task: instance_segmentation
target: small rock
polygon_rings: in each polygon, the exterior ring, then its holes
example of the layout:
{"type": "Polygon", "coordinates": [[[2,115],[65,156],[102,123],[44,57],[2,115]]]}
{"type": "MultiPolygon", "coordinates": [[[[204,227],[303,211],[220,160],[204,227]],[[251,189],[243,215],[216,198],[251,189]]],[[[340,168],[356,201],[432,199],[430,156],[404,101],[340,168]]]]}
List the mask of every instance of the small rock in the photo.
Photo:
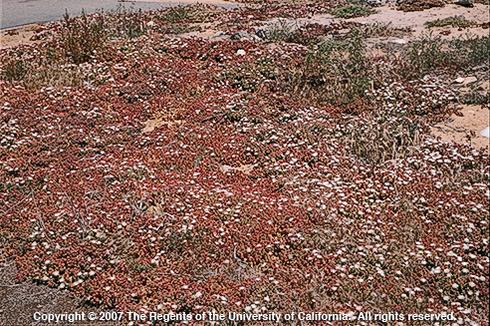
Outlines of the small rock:
{"type": "Polygon", "coordinates": [[[242,49],[238,49],[240,50],[237,50],[236,55],[240,56],[244,56],[246,53],[246,51],[242,49]]]}
{"type": "Polygon", "coordinates": [[[403,45],[408,43],[408,41],[404,39],[394,39],[389,42],[393,43],[403,45]]]}
{"type": "Polygon", "coordinates": [[[454,3],[457,5],[459,5],[465,7],[470,8],[474,7],[474,0],[458,0],[454,3]]]}
{"type": "Polygon", "coordinates": [[[257,36],[261,39],[266,39],[267,37],[267,31],[263,29],[259,29],[255,31],[256,36],[257,36]]]}
{"type": "Polygon", "coordinates": [[[248,40],[253,41],[260,40],[260,38],[256,35],[249,33],[245,31],[240,31],[235,33],[230,36],[230,39],[234,41],[239,40],[248,40]]]}
{"type": "Polygon", "coordinates": [[[454,80],[454,84],[455,83],[463,85],[466,85],[474,83],[478,81],[478,79],[474,76],[470,76],[468,77],[459,77],[454,80]]]}
{"type": "Polygon", "coordinates": [[[480,134],[481,136],[485,137],[490,138],[490,127],[487,127],[481,131],[480,134]]]}

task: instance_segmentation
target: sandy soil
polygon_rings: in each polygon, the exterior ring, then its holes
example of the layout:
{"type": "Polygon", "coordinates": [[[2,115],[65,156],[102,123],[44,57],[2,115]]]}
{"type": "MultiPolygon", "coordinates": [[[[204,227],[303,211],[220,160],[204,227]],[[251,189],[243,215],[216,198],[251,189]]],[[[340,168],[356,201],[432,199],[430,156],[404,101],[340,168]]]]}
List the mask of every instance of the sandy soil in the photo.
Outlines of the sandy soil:
{"type": "Polygon", "coordinates": [[[36,41],[32,39],[36,32],[42,25],[36,24],[29,24],[19,28],[3,30],[0,31],[0,49],[4,48],[8,48],[20,45],[32,44],[36,42],[36,41]]]}
{"type": "MultiPolygon", "coordinates": [[[[443,7],[432,8],[424,11],[408,12],[399,11],[394,8],[387,6],[378,8],[376,13],[368,16],[351,19],[349,20],[364,23],[391,23],[393,27],[411,27],[414,31],[413,36],[418,36],[428,31],[425,24],[430,21],[456,16],[464,16],[467,20],[471,20],[481,24],[490,21],[490,14],[488,10],[488,6],[481,4],[475,4],[474,8],[466,8],[456,5],[447,5],[443,7]]],[[[460,31],[456,28],[432,28],[431,30],[435,33],[445,30],[451,30],[451,36],[463,35],[469,32],[475,35],[488,35],[489,30],[483,28],[477,27],[464,29],[460,31]]]]}
{"type": "Polygon", "coordinates": [[[457,115],[451,116],[448,120],[433,127],[432,130],[433,135],[439,137],[444,141],[450,141],[463,144],[470,144],[477,148],[484,148],[489,149],[489,138],[482,136],[481,131],[489,126],[489,109],[479,105],[466,105],[462,107],[461,116],[457,115]]]}

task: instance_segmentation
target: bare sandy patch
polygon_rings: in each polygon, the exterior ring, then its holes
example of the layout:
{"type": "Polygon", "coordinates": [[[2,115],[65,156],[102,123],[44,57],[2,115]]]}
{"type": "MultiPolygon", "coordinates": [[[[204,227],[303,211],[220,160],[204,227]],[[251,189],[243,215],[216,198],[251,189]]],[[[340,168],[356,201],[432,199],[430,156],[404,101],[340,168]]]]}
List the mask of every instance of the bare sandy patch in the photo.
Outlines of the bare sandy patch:
{"type": "Polygon", "coordinates": [[[486,107],[478,105],[464,105],[461,111],[461,115],[453,115],[445,122],[435,125],[432,129],[432,134],[440,138],[444,141],[453,142],[463,144],[468,144],[468,143],[477,148],[484,148],[489,149],[489,138],[483,136],[482,131],[489,126],[489,109],[486,107]]]}
{"type": "Polygon", "coordinates": [[[183,120],[165,121],[161,118],[157,118],[155,119],[151,119],[145,122],[145,126],[142,130],[143,133],[149,133],[162,126],[166,126],[170,127],[175,125],[179,125],[183,123],[183,120]]]}
{"type": "MultiPolygon", "coordinates": [[[[407,12],[399,11],[392,7],[386,6],[378,8],[374,14],[368,16],[349,19],[353,21],[365,24],[383,23],[387,24],[389,23],[394,27],[404,28],[409,27],[413,29],[415,37],[429,31],[425,24],[434,20],[457,16],[463,16],[468,20],[481,24],[486,23],[490,21],[489,6],[481,4],[475,4],[474,8],[466,8],[456,5],[447,5],[443,7],[432,8],[423,11],[407,12]]],[[[475,27],[458,30],[458,28],[435,28],[431,29],[435,34],[443,30],[449,30],[452,32],[449,35],[453,37],[465,34],[469,32],[474,35],[488,35],[489,30],[481,27],[475,27]]]]}
{"type": "Polygon", "coordinates": [[[14,46],[33,44],[38,41],[33,40],[33,36],[37,33],[36,31],[42,26],[38,24],[31,24],[29,25],[22,26],[18,28],[9,29],[0,31],[0,49],[9,48],[16,47],[14,46]]]}

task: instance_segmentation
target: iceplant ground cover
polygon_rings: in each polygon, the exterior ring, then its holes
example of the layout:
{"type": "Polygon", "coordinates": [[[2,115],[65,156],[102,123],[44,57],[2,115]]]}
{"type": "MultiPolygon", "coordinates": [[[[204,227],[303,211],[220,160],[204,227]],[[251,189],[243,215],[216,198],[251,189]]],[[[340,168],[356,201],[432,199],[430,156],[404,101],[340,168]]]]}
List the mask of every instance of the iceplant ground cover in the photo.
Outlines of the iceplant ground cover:
{"type": "MultiPolygon", "coordinates": [[[[468,146],[442,142],[426,134],[429,126],[454,112],[459,98],[440,76],[453,73],[441,54],[428,69],[442,69],[434,74],[401,47],[406,63],[379,57],[368,59],[362,43],[367,32],[352,29],[348,36],[320,46],[317,38],[347,27],[342,24],[326,28],[312,24],[299,32],[272,44],[266,39],[237,39],[228,36],[216,40],[179,36],[197,17],[200,22],[216,19],[215,7],[197,7],[140,14],[96,15],[50,24],[40,34],[40,44],[2,50],[0,169],[0,235],[6,259],[15,259],[20,278],[70,290],[91,304],[122,311],[198,312],[205,311],[285,311],[438,313],[453,312],[461,324],[488,323],[488,154],[468,146]],[[105,45],[87,54],[69,28],[87,23],[95,34],[110,25],[114,35],[99,34],[105,45]],[[424,72],[425,77],[399,74],[401,69],[424,72]],[[44,59],[53,63],[47,71],[44,59]]],[[[244,13],[240,9],[219,13],[220,23],[229,36],[244,26],[234,24],[242,14],[250,21],[264,18],[262,10],[244,13]]]]}

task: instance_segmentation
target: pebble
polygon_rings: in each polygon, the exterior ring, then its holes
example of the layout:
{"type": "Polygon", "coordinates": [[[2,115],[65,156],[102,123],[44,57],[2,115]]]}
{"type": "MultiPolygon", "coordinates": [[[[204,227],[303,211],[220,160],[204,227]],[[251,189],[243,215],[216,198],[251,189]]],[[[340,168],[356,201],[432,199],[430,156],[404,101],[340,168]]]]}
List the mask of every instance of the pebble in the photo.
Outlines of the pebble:
{"type": "Polygon", "coordinates": [[[478,79],[474,76],[470,76],[468,77],[459,77],[454,80],[455,83],[465,85],[471,84],[477,81],[478,79]]]}
{"type": "Polygon", "coordinates": [[[488,127],[487,127],[480,132],[481,136],[485,137],[490,138],[490,128],[488,127]]]}

